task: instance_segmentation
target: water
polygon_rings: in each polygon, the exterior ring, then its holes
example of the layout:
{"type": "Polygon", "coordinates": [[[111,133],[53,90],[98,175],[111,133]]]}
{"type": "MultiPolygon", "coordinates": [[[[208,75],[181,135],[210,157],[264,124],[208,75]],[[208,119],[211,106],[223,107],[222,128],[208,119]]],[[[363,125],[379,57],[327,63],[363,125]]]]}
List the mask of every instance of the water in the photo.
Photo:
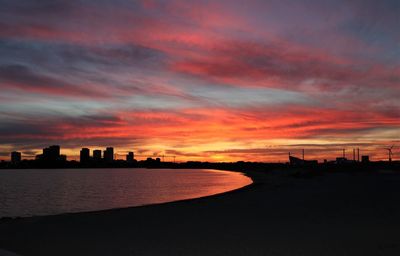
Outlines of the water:
{"type": "Polygon", "coordinates": [[[239,173],[212,170],[184,169],[50,169],[46,170],[40,169],[31,169],[29,170],[0,170],[0,217],[32,216],[41,215],[50,215],[64,213],[90,211],[135,206],[173,201],[200,197],[229,191],[250,184],[251,180],[247,177],[239,173]]]}

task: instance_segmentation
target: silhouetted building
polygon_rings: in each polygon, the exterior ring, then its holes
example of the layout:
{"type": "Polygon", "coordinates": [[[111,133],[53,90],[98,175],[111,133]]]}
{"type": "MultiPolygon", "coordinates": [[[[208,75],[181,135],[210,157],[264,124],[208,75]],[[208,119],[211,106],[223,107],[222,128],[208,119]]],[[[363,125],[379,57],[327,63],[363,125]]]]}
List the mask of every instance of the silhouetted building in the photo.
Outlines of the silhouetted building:
{"type": "Polygon", "coordinates": [[[336,160],[336,164],[344,164],[349,162],[347,158],[343,157],[337,157],[336,160]]]}
{"type": "Polygon", "coordinates": [[[60,157],[60,146],[58,145],[54,145],[49,147],[50,151],[48,152],[50,152],[50,156],[55,159],[58,159],[56,158],[60,157]]]}
{"type": "Polygon", "coordinates": [[[289,159],[290,165],[303,165],[303,160],[299,158],[291,156],[289,156],[289,159]]]}
{"type": "Polygon", "coordinates": [[[60,146],[56,145],[54,145],[43,149],[43,154],[36,156],[36,159],[39,160],[50,161],[54,161],[63,160],[60,156],[60,146]]]}
{"type": "Polygon", "coordinates": [[[106,162],[112,162],[114,159],[114,149],[111,147],[107,147],[105,151],[104,152],[104,158],[106,162]]]}
{"type": "Polygon", "coordinates": [[[59,158],[60,161],[67,161],[67,156],[63,154],[64,155],[60,155],[59,158]]]}
{"type": "Polygon", "coordinates": [[[93,159],[96,161],[100,161],[102,157],[102,151],[100,150],[94,150],[93,153],[93,159]]]}
{"type": "Polygon", "coordinates": [[[149,157],[150,158],[147,158],[144,162],[144,163],[147,168],[151,168],[153,167],[157,168],[161,166],[161,159],[159,158],[154,159],[149,157]]]}
{"type": "Polygon", "coordinates": [[[126,161],[130,163],[132,163],[134,160],[134,153],[132,152],[128,152],[127,156],[126,157],[126,161]]]}
{"type": "Polygon", "coordinates": [[[318,161],[316,160],[304,160],[293,156],[289,156],[289,159],[290,165],[296,166],[307,165],[317,165],[318,163],[318,161]]]}
{"type": "Polygon", "coordinates": [[[82,148],[80,152],[80,162],[82,163],[86,163],[90,161],[90,150],[87,148],[82,148]]]}
{"type": "Polygon", "coordinates": [[[362,163],[369,163],[370,161],[369,156],[367,155],[363,155],[362,158],[362,163]]]}
{"type": "Polygon", "coordinates": [[[21,152],[19,152],[13,151],[15,152],[11,152],[11,162],[15,164],[15,163],[19,163],[21,160],[21,152]]]}

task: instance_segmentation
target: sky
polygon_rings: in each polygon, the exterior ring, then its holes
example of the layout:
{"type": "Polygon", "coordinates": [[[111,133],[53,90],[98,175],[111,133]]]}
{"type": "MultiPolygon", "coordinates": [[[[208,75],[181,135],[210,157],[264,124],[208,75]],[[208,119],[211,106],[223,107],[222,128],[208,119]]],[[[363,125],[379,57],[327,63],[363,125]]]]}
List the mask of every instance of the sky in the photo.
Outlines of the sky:
{"type": "Polygon", "coordinates": [[[23,152],[23,158],[29,159],[48,145],[59,144],[69,159],[74,159],[82,146],[94,149],[113,146],[119,157],[133,150],[138,156],[157,155],[176,156],[176,161],[287,161],[288,152],[299,156],[304,147],[308,159],[333,159],[341,154],[343,147],[351,159],[353,148],[360,148],[362,154],[369,154],[373,160],[387,159],[387,148],[395,143],[394,158],[400,158],[400,1],[342,0],[246,0],[196,1],[66,0],[0,0],[0,159],[8,160],[11,151],[16,150],[23,152]]]}

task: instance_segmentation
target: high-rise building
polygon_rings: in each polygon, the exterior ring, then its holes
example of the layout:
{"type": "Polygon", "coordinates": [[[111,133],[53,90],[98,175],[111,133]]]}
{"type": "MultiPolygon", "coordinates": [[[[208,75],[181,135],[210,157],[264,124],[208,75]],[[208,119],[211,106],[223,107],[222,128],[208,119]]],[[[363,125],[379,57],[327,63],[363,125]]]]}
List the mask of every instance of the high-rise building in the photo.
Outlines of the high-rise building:
{"type": "Polygon", "coordinates": [[[21,160],[21,152],[19,152],[13,151],[15,152],[11,152],[11,162],[14,163],[19,163],[21,160]]]}
{"type": "Polygon", "coordinates": [[[43,153],[41,157],[40,158],[47,161],[55,161],[60,160],[60,146],[56,145],[52,145],[52,146],[43,149],[43,153]]]}
{"type": "Polygon", "coordinates": [[[111,147],[107,147],[105,151],[104,152],[104,158],[106,162],[112,162],[114,159],[114,149],[111,147]]]}
{"type": "Polygon", "coordinates": [[[102,157],[102,151],[100,150],[93,150],[93,159],[96,161],[100,161],[102,157]]]}
{"type": "Polygon", "coordinates": [[[58,145],[54,145],[49,147],[51,156],[56,159],[56,158],[60,157],[60,146],[58,145]]]}
{"type": "Polygon", "coordinates": [[[126,160],[127,162],[132,163],[134,160],[134,153],[132,152],[128,152],[128,154],[126,156],[126,160]]]}
{"type": "Polygon", "coordinates": [[[80,152],[80,162],[82,163],[86,163],[90,161],[90,150],[87,148],[82,148],[80,152]]]}

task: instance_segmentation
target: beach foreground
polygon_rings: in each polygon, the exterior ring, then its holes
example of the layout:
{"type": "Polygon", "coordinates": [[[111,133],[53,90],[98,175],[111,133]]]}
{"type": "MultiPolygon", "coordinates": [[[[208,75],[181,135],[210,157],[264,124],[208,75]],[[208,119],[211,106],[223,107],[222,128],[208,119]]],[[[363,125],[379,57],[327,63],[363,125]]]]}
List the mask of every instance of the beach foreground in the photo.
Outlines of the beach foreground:
{"type": "Polygon", "coordinates": [[[340,173],[317,175],[285,175],[250,171],[246,173],[254,180],[253,184],[245,188],[216,196],[157,205],[88,213],[68,214],[55,216],[0,220],[0,248],[23,255],[291,255],[400,255],[400,174],[392,172],[378,173],[356,173],[350,174],[340,173]]]}

